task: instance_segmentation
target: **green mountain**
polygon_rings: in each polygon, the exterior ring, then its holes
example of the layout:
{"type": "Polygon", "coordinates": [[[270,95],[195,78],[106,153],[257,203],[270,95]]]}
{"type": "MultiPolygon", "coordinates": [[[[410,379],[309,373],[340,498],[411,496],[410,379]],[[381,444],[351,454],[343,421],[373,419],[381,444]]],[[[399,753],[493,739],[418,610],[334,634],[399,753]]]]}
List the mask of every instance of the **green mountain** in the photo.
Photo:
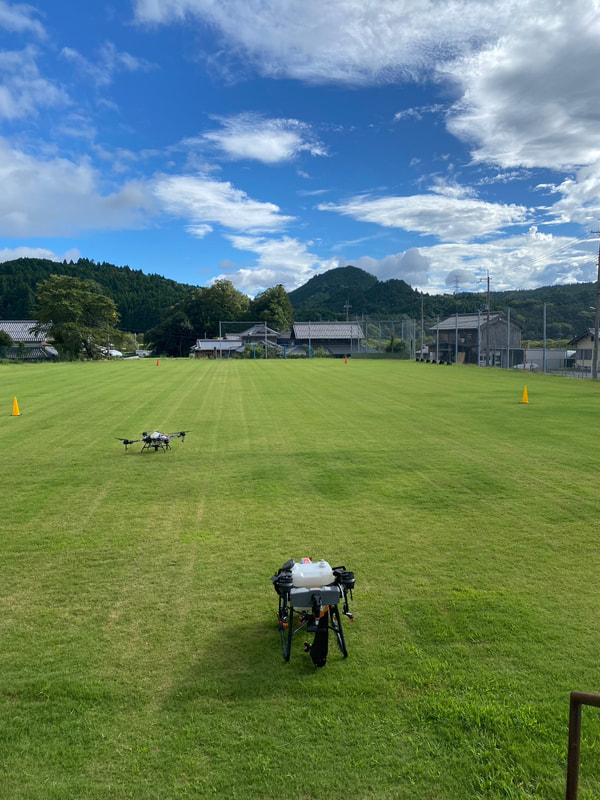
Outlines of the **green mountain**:
{"type": "MultiPolygon", "coordinates": [[[[376,317],[382,320],[405,316],[421,319],[421,302],[426,325],[433,323],[437,317],[443,318],[456,313],[474,313],[485,308],[487,301],[485,292],[472,293],[462,292],[455,295],[422,295],[401,280],[380,281],[374,276],[358,268],[350,266],[331,270],[315,277],[289,294],[296,320],[346,320],[346,303],[350,305],[349,318],[376,317]]],[[[511,311],[511,320],[521,325],[523,339],[541,339],[543,335],[544,304],[546,308],[546,332],[549,339],[570,339],[592,326],[596,296],[596,283],[586,283],[547,287],[531,290],[490,292],[490,307],[491,311],[511,311]]]]}
{"type": "Polygon", "coordinates": [[[404,309],[411,306],[418,294],[402,280],[395,280],[382,283],[376,277],[361,269],[351,266],[334,269],[312,278],[303,286],[289,293],[289,297],[297,320],[321,319],[338,320],[345,319],[348,311],[349,317],[365,314],[389,314],[404,313],[404,309]]]}
{"type": "Polygon", "coordinates": [[[56,262],[45,259],[22,258],[16,260],[0,263],[0,319],[22,319],[35,318],[35,296],[37,284],[49,278],[51,274],[66,275],[84,280],[93,280],[99,284],[105,294],[114,300],[121,318],[120,328],[134,332],[143,332],[157,324],[166,310],[175,303],[188,298],[195,287],[182,284],[155,274],[148,275],[139,270],[134,270],[126,266],[120,267],[104,262],[99,264],[84,258],[75,262],[56,262]]]}

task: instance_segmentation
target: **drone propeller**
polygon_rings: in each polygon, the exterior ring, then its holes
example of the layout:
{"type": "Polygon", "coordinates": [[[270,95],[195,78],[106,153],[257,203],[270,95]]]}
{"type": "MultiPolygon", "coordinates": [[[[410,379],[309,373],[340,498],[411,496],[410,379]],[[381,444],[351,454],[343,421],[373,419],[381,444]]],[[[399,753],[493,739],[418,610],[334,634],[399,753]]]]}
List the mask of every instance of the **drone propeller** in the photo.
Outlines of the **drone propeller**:
{"type": "Polygon", "coordinates": [[[131,440],[124,438],[116,437],[115,436],[116,440],[121,441],[125,446],[126,450],[129,445],[143,441],[141,440],[131,440]]]}
{"type": "Polygon", "coordinates": [[[191,431],[181,431],[177,433],[175,433],[167,434],[168,438],[171,439],[176,438],[180,438],[185,439],[186,434],[191,431]]]}

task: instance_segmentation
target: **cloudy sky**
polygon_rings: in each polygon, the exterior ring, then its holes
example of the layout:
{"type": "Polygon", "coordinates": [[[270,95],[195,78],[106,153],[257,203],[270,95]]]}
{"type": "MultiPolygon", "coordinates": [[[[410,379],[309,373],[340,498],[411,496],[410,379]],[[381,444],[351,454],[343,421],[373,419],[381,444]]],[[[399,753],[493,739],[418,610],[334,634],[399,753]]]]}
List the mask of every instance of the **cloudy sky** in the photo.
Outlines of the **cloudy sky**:
{"type": "Polygon", "coordinates": [[[399,278],[428,293],[479,289],[489,273],[492,291],[596,280],[600,215],[600,0],[307,0],[120,0],[89,4],[52,0],[24,4],[0,1],[0,261],[26,256],[106,261],[200,286],[224,276],[250,296],[280,282],[290,291],[322,271],[352,263],[382,279],[399,278]]]}

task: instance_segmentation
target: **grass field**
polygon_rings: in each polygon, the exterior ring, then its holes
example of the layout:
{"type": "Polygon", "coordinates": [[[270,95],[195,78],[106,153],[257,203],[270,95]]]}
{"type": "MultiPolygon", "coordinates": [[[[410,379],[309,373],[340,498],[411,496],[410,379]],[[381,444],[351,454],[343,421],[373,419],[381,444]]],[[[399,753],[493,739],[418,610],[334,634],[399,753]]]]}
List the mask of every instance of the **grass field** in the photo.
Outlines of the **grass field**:
{"type": "MultiPolygon", "coordinates": [[[[590,381],[393,361],[227,361],[147,360],[88,364],[0,365],[0,797],[7,800],[239,798],[466,800],[488,798],[563,798],[565,785],[569,691],[600,691],[599,634],[598,433],[600,386],[590,381]],[[344,564],[356,572],[355,623],[346,625],[348,660],[332,647],[326,668],[316,671],[297,640],[290,663],[283,663],[275,613],[278,599],[268,579],[286,559],[307,556],[344,564]],[[153,427],[192,432],[166,453],[125,451],[113,437],[134,437],[153,427]],[[22,416],[10,416],[16,395],[22,416]],[[525,382],[530,403],[520,403],[525,382]]],[[[584,708],[580,799],[600,797],[600,711],[584,708]]]]}

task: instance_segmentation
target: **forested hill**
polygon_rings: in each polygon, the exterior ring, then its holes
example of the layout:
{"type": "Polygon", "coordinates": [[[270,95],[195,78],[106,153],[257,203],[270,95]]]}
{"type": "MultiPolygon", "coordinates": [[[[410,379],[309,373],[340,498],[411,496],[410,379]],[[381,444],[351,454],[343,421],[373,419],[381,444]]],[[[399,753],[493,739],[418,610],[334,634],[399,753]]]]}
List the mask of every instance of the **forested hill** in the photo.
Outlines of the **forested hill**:
{"type": "MultiPolygon", "coordinates": [[[[349,266],[328,271],[311,279],[303,286],[289,294],[296,320],[346,320],[346,305],[351,306],[348,310],[349,317],[377,316],[381,319],[404,315],[419,319],[423,300],[423,312],[428,322],[457,313],[475,313],[486,305],[485,292],[471,293],[461,292],[455,295],[422,295],[401,280],[380,281],[374,276],[360,269],[349,266]]],[[[571,339],[593,325],[593,311],[590,307],[595,305],[596,284],[584,283],[517,291],[490,292],[491,311],[511,309],[511,320],[521,325],[524,339],[540,339],[543,334],[543,309],[546,304],[547,337],[557,339],[571,339]]]]}
{"type": "Polygon", "coordinates": [[[420,295],[402,280],[389,280],[382,283],[374,276],[361,269],[351,266],[331,270],[314,277],[301,287],[293,291],[289,295],[297,320],[322,319],[345,319],[347,311],[350,317],[375,314],[381,317],[401,313],[411,314],[420,302],[420,295]]]}
{"type": "Polygon", "coordinates": [[[166,310],[175,303],[188,298],[195,287],[189,286],[154,274],[148,275],[139,270],[81,259],[75,263],[57,262],[45,259],[22,258],[0,264],[0,319],[24,319],[35,318],[35,297],[37,284],[49,278],[51,274],[66,275],[84,280],[93,280],[99,284],[105,294],[115,301],[121,318],[120,328],[134,332],[143,332],[157,324],[166,310]]]}
{"type": "MultiPolygon", "coordinates": [[[[76,263],[24,258],[0,263],[0,319],[20,319],[35,318],[35,296],[37,284],[56,274],[97,281],[104,293],[115,301],[121,318],[120,327],[125,330],[143,332],[155,327],[176,303],[189,301],[196,287],[180,283],[155,274],[145,274],[140,270],[80,258],[76,263]]],[[[422,295],[400,279],[380,281],[370,273],[350,265],[320,274],[289,294],[295,320],[340,320],[364,316],[377,316],[382,319],[405,315],[416,318],[421,317],[421,300],[427,323],[457,313],[474,313],[486,304],[485,292],[450,295],[422,295]]],[[[546,304],[547,337],[557,339],[569,339],[592,327],[596,294],[595,282],[526,290],[491,293],[491,311],[511,309],[511,319],[521,325],[524,339],[541,339],[543,332],[543,309],[546,304]]]]}

